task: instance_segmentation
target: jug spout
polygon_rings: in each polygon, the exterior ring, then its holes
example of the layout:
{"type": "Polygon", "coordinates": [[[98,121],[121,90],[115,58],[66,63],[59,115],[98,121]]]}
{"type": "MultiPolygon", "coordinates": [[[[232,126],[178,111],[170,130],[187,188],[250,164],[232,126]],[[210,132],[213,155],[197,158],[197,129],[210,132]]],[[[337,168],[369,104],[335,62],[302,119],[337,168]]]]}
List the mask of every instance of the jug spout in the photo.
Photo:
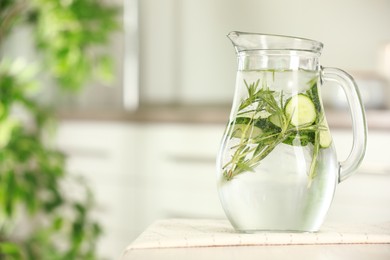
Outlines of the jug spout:
{"type": "Polygon", "coordinates": [[[320,42],[308,39],[296,37],[278,35],[255,33],[242,32],[236,31],[231,31],[227,36],[231,41],[237,52],[245,51],[258,50],[289,50],[306,51],[315,53],[320,54],[323,47],[323,44],[320,42]]]}
{"type": "Polygon", "coordinates": [[[250,33],[241,32],[235,31],[231,31],[227,36],[231,41],[237,53],[242,51],[249,50],[254,50],[262,48],[259,44],[261,40],[262,34],[250,33]]]}
{"type": "Polygon", "coordinates": [[[240,32],[235,31],[231,31],[227,36],[229,38],[233,45],[236,50],[237,54],[246,44],[242,43],[242,38],[244,37],[240,37],[240,32]]]}

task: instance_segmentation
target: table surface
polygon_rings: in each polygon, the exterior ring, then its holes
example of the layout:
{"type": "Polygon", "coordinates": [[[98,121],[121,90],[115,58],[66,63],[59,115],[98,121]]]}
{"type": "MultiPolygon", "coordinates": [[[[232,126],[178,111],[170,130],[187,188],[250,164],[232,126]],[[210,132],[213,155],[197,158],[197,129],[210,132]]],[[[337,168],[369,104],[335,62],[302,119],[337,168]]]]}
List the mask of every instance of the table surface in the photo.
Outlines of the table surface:
{"type": "Polygon", "coordinates": [[[123,260],[148,260],[152,259],[167,260],[165,259],[186,260],[198,259],[207,260],[218,260],[243,259],[247,260],[256,259],[266,259],[270,260],[283,259],[300,259],[323,260],[327,259],[334,260],[345,260],[349,259],[360,260],[390,260],[390,244],[381,244],[361,245],[357,244],[349,245],[344,245],[300,245],[278,246],[247,246],[225,247],[210,247],[188,248],[175,248],[153,249],[135,249],[126,251],[120,259],[123,260]]]}
{"type": "Polygon", "coordinates": [[[353,225],[349,226],[342,225],[328,226],[316,233],[266,233],[244,234],[235,232],[226,220],[202,220],[180,219],[158,220],[152,225],[135,240],[129,246],[124,252],[120,260],[142,259],[183,259],[187,260],[196,259],[221,259],[225,260],[234,259],[315,259],[330,259],[334,260],[345,259],[390,260],[390,222],[379,225],[353,225]],[[265,235],[266,240],[262,239],[265,235]]]}

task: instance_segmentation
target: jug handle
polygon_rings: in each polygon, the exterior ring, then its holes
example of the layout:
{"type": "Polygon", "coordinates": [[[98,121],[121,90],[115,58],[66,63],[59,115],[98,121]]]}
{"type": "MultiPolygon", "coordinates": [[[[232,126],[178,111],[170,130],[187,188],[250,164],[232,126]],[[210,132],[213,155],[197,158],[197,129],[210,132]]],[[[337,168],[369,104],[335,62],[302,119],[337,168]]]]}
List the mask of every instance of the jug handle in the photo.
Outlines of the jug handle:
{"type": "Polygon", "coordinates": [[[340,84],[346,96],[349,105],[352,123],[353,137],[353,142],[351,150],[347,158],[343,161],[339,163],[339,183],[351,176],[358,167],[362,161],[366,150],[367,136],[367,127],[365,114],[363,106],[358,87],[351,75],[350,75],[344,71],[337,68],[328,68],[326,67],[321,69],[322,71],[322,79],[326,81],[336,82],[340,84]]]}

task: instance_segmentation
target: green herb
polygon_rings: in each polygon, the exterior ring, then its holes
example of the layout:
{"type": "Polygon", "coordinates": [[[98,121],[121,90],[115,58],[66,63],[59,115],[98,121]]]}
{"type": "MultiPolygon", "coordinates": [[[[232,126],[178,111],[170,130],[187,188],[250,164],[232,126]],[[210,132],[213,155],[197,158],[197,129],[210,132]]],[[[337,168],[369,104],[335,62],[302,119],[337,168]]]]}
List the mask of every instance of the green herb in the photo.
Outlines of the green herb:
{"type": "MultiPolygon", "coordinates": [[[[311,103],[310,107],[315,111],[316,116],[307,123],[293,125],[291,121],[295,112],[293,107],[291,113],[286,113],[286,104],[291,98],[284,103],[283,92],[280,93],[270,90],[265,82],[260,88],[260,79],[249,84],[244,79],[244,83],[247,90],[247,98],[240,103],[235,121],[230,124],[231,138],[239,138],[239,143],[230,148],[234,151],[230,160],[223,167],[223,174],[226,180],[231,180],[236,176],[245,172],[254,172],[254,168],[259,165],[262,160],[273,151],[275,147],[282,143],[290,145],[294,145],[305,146],[311,143],[313,147],[312,161],[309,172],[309,186],[316,174],[317,160],[320,148],[319,133],[328,129],[320,123],[322,116],[318,116],[321,111],[321,106],[318,100],[317,87],[317,76],[309,82],[311,88],[306,92],[304,99],[311,103]]],[[[299,116],[295,116],[296,121],[299,116]]]]}

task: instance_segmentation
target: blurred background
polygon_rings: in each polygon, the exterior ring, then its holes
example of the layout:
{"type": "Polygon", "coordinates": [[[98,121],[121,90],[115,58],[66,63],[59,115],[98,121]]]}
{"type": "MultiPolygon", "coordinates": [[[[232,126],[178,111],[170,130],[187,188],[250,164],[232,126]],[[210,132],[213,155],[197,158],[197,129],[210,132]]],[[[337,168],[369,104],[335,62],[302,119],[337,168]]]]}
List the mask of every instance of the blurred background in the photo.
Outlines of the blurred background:
{"type": "MultiPolygon", "coordinates": [[[[386,148],[390,146],[390,39],[390,2],[386,0],[360,1],[277,0],[273,1],[257,0],[142,0],[104,1],[121,9],[116,15],[121,27],[111,32],[106,45],[98,47],[111,59],[114,70],[109,80],[90,80],[77,92],[63,92],[51,86],[56,84],[42,73],[39,80],[45,83],[42,91],[36,97],[39,103],[53,105],[58,122],[57,131],[54,136],[56,146],[67,155],[66,167],[70,174],[84,177],[96,199],[96,207],[91,210],[94,218],[100,222],[103,232],[97,247],[98,253],[110,259],[118,256],[133,239],[149,225],[159,218],[177,217],[208,218],[224,217],[216,192],[214,162],[233,98],[236,68],[235,51],[226,36],[232,30],[296,36],[313,39],[325,43],[321,59],[322,66],[339,67],[353,75],[359,86],[366,109],[369,128],[369,140],[366,158],[359,171],[359,177],[339,188],[328,219],[347,220],[347,212],[368,221],[389,219],[390,212],[383,212],[384,204],[390,202],[390,195],[386,188],[389,183],[390,166],[386,148]],[[376,192],[374,197],[358,195],[360,189],[376,192]],[[359,201],[360,208],[354,211],[350,207],[352,201],[359,201]],[[364,206],[373,205],[369,213],[364,206]]],[[[326,112],[340,160],[347,156],[351,146],[352,134],[346,101],[340,87],[329,85],[322,89],[326,112]]],[[[30,63],[41,58],[32,45],[31,28],[20,26],[8,35],[1,48],[1,58],[17,59],[21,57],[30,63]]]]}

